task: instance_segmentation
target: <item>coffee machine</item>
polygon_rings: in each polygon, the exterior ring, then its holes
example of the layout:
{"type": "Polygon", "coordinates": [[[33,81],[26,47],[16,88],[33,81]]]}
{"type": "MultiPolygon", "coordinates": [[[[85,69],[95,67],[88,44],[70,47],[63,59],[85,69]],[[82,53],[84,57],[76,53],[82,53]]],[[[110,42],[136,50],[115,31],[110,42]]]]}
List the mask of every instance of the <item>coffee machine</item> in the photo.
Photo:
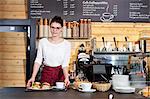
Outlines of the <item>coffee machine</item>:
{"type": "Polygon", "coordinates": [[[88,79],[88,81],[92,82],[103,81],[108,82],[111,78],[111,74],[112,64],[106,62],[104,63],[99,62],[94,60],[94,56],[92,54],[88,53],[86,53],[86,50],[83,44],[81,44],[79,50],[78,49],[78,54],[76,62],[76,74],[80,76],[79,77],[83,80],[88,79]]]}

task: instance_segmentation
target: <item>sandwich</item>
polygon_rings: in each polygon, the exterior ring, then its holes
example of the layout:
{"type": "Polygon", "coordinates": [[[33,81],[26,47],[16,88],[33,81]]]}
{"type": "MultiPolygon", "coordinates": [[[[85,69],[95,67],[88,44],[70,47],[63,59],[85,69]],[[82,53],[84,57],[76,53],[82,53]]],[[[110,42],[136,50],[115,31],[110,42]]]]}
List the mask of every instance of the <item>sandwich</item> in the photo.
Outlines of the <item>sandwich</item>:
{"type": "Polygon", "coordinates": [[[34,82],[32,85],[32,89],[40,89],[41,87],[41,83],[39,82],[34,82]]]}
{"type": "Polygon", "coordinates": [[[50,89],[50,87],[51,87],[49,83],[45,82],[43,84],[42,82],[41,88],[44,89],[50,89]]]}

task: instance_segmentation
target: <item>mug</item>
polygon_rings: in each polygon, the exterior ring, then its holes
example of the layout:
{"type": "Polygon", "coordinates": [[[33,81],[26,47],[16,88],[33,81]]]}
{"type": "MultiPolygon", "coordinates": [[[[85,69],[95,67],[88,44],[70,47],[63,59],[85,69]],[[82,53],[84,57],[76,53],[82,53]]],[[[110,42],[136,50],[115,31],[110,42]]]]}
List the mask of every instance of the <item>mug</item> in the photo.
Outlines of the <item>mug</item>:
{"type": "Polygon", "coordinates": [[[92,84],[93,83],[82,83],[79,85],[79,89],[80,88],[83,90],[91,90],[92,84]]]}
{"type": "Polygon", "coordinates": [[[65,86],[64,82],[56,82],[56,88],[63,89],[65,88],[65,86]]]}

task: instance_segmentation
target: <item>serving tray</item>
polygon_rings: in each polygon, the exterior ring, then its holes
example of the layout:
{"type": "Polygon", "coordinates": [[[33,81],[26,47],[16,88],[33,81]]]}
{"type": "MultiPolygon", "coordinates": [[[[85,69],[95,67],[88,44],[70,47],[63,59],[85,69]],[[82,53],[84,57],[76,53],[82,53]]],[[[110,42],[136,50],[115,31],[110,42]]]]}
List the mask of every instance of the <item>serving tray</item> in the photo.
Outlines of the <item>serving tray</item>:
{"type": "Polygon", "coordinates": [[[25,92],[35,92],[48,91],[57,91],[55,92],[60,91],[67,91],[67,88],[61,89],[57,88],[54,86],[50,87],[52,88],[46,89],[39,89],[27,88],[26,87],[25,92]]]}

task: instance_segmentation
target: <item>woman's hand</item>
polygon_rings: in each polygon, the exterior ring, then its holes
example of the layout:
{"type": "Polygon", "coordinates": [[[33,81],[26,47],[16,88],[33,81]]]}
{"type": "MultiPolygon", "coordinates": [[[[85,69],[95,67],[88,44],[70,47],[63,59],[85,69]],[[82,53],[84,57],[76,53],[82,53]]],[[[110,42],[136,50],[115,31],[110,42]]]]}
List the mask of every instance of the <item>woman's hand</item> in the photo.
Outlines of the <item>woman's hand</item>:
{"type": "Polygon", "coordinates": [[[36,78],[30,78],[27,83],[27,88],[32,87],[30,86],[34,83],[35,79],[36,78]]]}
{"type": "Polygon", "coordinates": [[[68,87],[70,84],[69,78],[65,78],[64,82],[66,87],[68,87]]]}

